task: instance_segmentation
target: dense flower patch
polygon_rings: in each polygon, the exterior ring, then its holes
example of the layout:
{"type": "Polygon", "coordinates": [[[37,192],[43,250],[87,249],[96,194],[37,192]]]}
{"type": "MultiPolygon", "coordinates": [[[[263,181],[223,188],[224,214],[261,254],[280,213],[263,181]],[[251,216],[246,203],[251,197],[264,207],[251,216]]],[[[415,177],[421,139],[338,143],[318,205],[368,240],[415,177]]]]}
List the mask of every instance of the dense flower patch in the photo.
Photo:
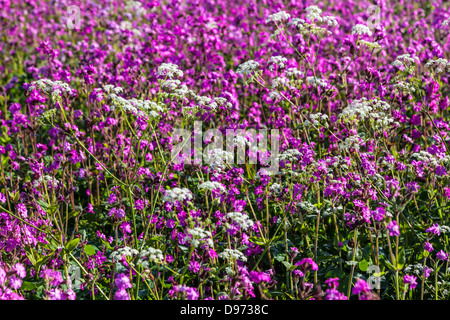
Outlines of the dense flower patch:
{"type": "Polygon", "coordinates": [[[289,299],[449,299],[449,238],[450,224],[449,145],[450,8],[445,1],[280,1],[230,1],[208,0],[164,1],[29,1],[3,1],[0,7],[0,88],[0,299],[112,299],[213,299],[218,300],[289,299]],[[241,162],[233,152],[240,147],[245,151],[241,162]],[[178,147],[190,142],[192,153],[178,147]],[[181,138],[177,130],[191,133],[181,138]]]}

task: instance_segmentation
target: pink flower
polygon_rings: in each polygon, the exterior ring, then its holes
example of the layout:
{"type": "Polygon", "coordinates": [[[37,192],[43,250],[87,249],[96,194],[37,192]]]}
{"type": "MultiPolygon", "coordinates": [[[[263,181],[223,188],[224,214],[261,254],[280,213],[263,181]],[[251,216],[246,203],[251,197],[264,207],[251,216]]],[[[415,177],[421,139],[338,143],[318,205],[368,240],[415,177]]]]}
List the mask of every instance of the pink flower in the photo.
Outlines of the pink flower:
{"type": "Polygon", "coordinates": [[[398,227],[396,220],[392,221],[387,225],[387,230],[389,230],[389,235],[392,236],[399,236],[400,234],[399,225],[398,227]]]}
{"type": "Polygon", "coordinates": [[[409,284],[409,288],[412,289],[416,288],[417,284],[417,277],[415,276],[409,275],[405,275],[402,283],[409,284]]]}
{"type": "Polygon", "coordinates": [[[352,294],[368,293],[371,289],[369,285],[362,279],[358,279],[354,286],[354,287],[352,290],[352,294]]]}
{"type": "Polygon", "coordinates": [[[442,250],[441,250],[436,254],[436,258],[441,260],[445,260],[444,261],[448,259],[448,254],[447,254],[442,250]]]}

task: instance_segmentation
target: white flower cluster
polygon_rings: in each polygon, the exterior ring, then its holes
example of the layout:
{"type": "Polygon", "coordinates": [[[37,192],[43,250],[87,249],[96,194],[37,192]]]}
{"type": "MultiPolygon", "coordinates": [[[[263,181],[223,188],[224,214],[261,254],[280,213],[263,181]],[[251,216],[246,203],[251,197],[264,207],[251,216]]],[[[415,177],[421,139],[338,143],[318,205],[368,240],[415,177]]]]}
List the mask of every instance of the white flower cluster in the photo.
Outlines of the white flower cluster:
{"type": "Polygon", "coordinates": [[[180,188],[176,187],[172,189],[170,189],[165,191],[165,195],[162,197],[162,201],[165,202],[174,203],[177,201],[181,202],[181,203],[186,200],[192,200],[193,196],[190,190],[186,188],[180,188]]]}
{"type": "Polygon", "coordinates": [[[316,87],[318,86],[326,88],[327,86],[328,88],[328,83],[324,80],[323,79],[312,76],[310,76],[306,78],[307,83],[316,87]]]}
{"type": "Polygon", "coordinates": [[[372,33],[369,28],[365,25],[361,24],[358,24],[352,27],[352,34],[364,35],[365,34],[371,36],[372,34],[372,33]]]}
{"type": "Polygon", "coordinates": [[[285,75],[291,77],[289,76],[303,77],[304,75],[305,74],[296,68],[289,68],[285,70],[285,75]]]}
{"type": "Polygon", "coordinates": [[[200,190],[205,190],[210,191],[218,189],[222,192],[220,193],[226,193],[226,189],[224,185],[222,183],[215,181],[208,181],[199,185],[198,188],[200,190]]]}
{"type": "Polygon", "coordinates": [[[49,94],[53,103],[61,100],[61,94],[66,94],[70,96],[76,95],[76,91],[72,88],[66,83],[59,81],[54,81],[47,79],[41,79],[34,81],[32,81],[27,91],[35,90],[36,88],[40,89],[46,93],[49,94]]]}
{"type": "Polygon", "coordinates": [[[390,106],[387,102],[376,99],[366,100],[368,99],[363,97],[362,99],[352,101],[350,105],[343,109],[339,116],[341,118],[345,121],[351,121],[356,120],[363,121],[368,118],[381,120],[388,123],[392,123],[394,120],[386,115],[386,111],[390,109],[390,106]]]}
{"type": "Polygon", "coordinates": [[[259,63],[253,60],[249,60],[239,65],[237,71],[235,72],[241,74],[246,75],[250,75],[254,73],[259,66],[259,63]]]}
{"type": "Polygon", "coordinates": [[[437,74],[441,73],[445,71],[450,72],[450,64],[447,59],[439,58],[439,59],[433,60],[428,61],[425,65],[425,67],[429,69],[434,71],[437,74]]]}
{"type": "Polygon", "coordinates": [[[423,274],[423,265],[420,263],[416,263],[418,264],[409,265],[405,267],[404,272],[407,273],[412,273],[418,276],[422,276],[423,274]]]}
{"type": "MultiPolygon", "coordinates": [[[[125,111],[129,111],[135,114],[142,115],[146,114],[153,118],[158,116],[162,113],[166,111],[166,108],[161,104],[148,100],[139,100],[135,98],[128,100],[117,95],[124,90],[120,87],[115,87],[112,85],[104,85],[103,89],[108,95],[107,97],[111,100],[112,104],[111,106],[111,110],[115,110],[117,107],[122,109],[125,111]]],[[[95,89],[97,91],[101,89],[95,89]]]]}
{"type": "Polygon", "coordinates": [[[339,147],[343,149],[344,150],[348,150],[351,148],[355,149],[355,150],[359,151],[360,147],[361,139],[358,135],[353,135],[348,137],[343,141],[344,142],[339,143],[339,147]]]}
{"type": "Polygon", "coordinates": [[[263,168],[261,168],[261,170],[260,168],[256,174],[256,178],[262,179],[261,178],[264,176],[272,176],[273,174],[272,172],[267,170],[263,168]]]}
{"type": "Polygon", "coordinates": [[[281,188],[280,184],[276,183],[274,183],[269,187],[269,191],[273,194],[279,194],[281,192],[281,188]]]}
{"type": "Polygon", "coordinates": [[[405,70],[406,71],[410,74],[414,74],[415,65],[420,62],[418,57],[414,56],[413,58],[410,54],[405,54],[398,56],[395,61],[391,63],[391,65],[401,70],[405,70]]]}
{"type": "Polygon", "coordinates": [[[281,11],[275,14],[269,15],[265,22],[266,24],[270,22],[278,22],[282,21],[287,20],[290,18],[290,15],[284,11],[281,11]]]}
{"type": "Polygon", "coordinates": [[[307,11],[306,18],[308,19],[312,22],[314,22],[316,20],[322,21],[321,20],[320,14],[322,13],[322,10],[316,6],[310,6],[305,9],[306,13],[307,11]]]}
{"type": "Polygon", "coordinates": [[[287,58],[284,57],[279,55],[280,56],[272,56],[270,59],[269,63],[267,63],[271,66],[269,66],[269,70],[273,71],[274,67],[274,66],[278,66],[280,68],[284,68],[287,61],[287,58]]]}
{"type": "Polygon", "coordinates": [[[216,167],[222,168],[225,162],[229,163],[230,162],[234,159],[234,154],[230,152],[217,148],[216,149],[210,150],[208,154],[208,164],[210,165],[210,169],[211,169],[218,168],[216,167]]]}
{"type": "Polygon", "coordinates": [[[450,156],[445,154],[446,153],[438,153],[435,155],[433,155],[426,151],[421,150],[417,153],[414,153],[410,156],[416,158],[420,161],[422,161],[427,164],[434,168],[444,163],[449,163],[450,161],[450,156]]]}
{"type": "Polygon", "coordinates": [[[167,78],[172,79],[174,76],[181,77],[183,76],[183,71],[181,71],[177,65],[170,63],[162,63],[158,68],[158,76],[167,78]]]}
{"type": "Polygon", "coordinates": [[[242,229],[246,230],[254,225],[254,221],[250,220],[248,215],[244,213],[238,212],[230,212],[226,214],[227,218],[231,219],[232,221],[237,223],[242,229]]]}
{"type": "MultiPolygon", "coordinates": [[[[166,90],[170,92],[174,91],[174,90],[178,89],[181,84],[180,80],[177,80],[169,79],[162,82],[162,87],[166,90]]],[[[186,88],[187,90],[187,87],[186,88]]]]}
{"type": "Polygon", "coordinates": [[[359,43],[369,49],[374,49],[375,52],[379,52],[377,51],[381,50],[381,46],[377,43],[379,42],[372,42],[364,40],[360,40],[359,43]]]}
{"type": "Polygon", "coordinates": [[[407,82],[403,81],[398,81],[397,83],[393,84],[394,93],[396,94],[409,95],[414,92],[415,92],[415,89],[413,85],[407,82]]]}
{"type": "Polygon", "coordinates": [[[46,185],[52,188],[56,188],[60,183],[60,181],[53,177],[48,175],[45,175],[41,176],[36,180],[33,181],[33,187],[35,188],[39,187],[44,181],[46,184],[46,185]]]}
{"type": "Polygon", "coordinates": [[[217,106],[224,106],[228,108],[228,109],[232,107],[232,105],[226,98],[220,97],[214,97],[215,102],[219,105],[217,106]]]}
{"type": "Polygon", "coordinates": [[[316,6],[310,6],[305,9],[306,13],[307,11],[306,18],[308,19],[312,22],[316,22],[315,21],[323,23],[327,23],[328,26],[332,27],[336,27],[338,24],[336,18],[332,16],[321,16],[322,10],[316,6]]]}
{"type": "Polygon", "coordinates": [[[288,25],[296,27],[302,35],[308,36],[309,35],[317,35],[321,37],[332,34],[331,33],[331,32],[324,28],[320,27],[313,23],[309,23],[307,22],[303,19],[297,18],[293,18],[288,24],[288,25]]]}
{"type": "Polygon", "coordinates": [[[245,137],[241,135],[238,135],[233,138],[233,147],[244,147],[249,144],[249,142],[246,137],[245,137]]]}
{"type": "Polygon", "coordinates": [[[137,255],[139,254],[138,250],[125,246],[125,247],[117,249],[117,250],[111,253],[110,258],[113,259],[113,257],[116,261],[121,259],[123,255],[132,257],[137,255]]]}
{"type": "Polygon", "coordinates": [[[298,161],[298,157],[303,155],[302,154],[302,153],[296,149],[288,149],[277,155],[277,160],[283,160],[293,162],[298,161]]]}
{"type": "Polygon", "coordinates": [[[289,79],[282,77],[277,77],[272,80],[272,88],[278,88],[278,86],[282,86],[287,87],[289,84],[289,79]]]}
{"type": "Polygon", "coordinates": [[[317,114],[310,114],[310,116],[309,116],[312,121],[312,124],[315,126],[319,126],[321,122],[323,122],[325,127],[328,127],[328,123],[326,122],[328,118],[328,115],[320,113],[315,113],[317,114]]]}
{"type": "Polygon", "coordinates": [[[138,257],[137,264],[141,265],[145,268],[149,268],[149,263],[155,263],[159,264],[164,263],[164,257],[162,252],[160,249],[156,249],[152,247],[148,247],[150,248],[145,249],[139,253],[138,257]]]}
{"type": "Polygon", "coordinates": [[[138,1],[128,0],[130,1],[127,1],[124,9],[129,12],[133,12],[136,13],[137,16],[141,16],[141,15],[145,14],[146,10],[143,6],[142,8],[142,3],[138,1]]]}
{"type": "Polygon", "coordinates": [[[443,26],[441,27],[444,27],[450,24],[450,18],[449,18],[445,20],[443,20],[441,25],[443,26]]]}
{"type": "Polygon", "coordinates": [[[311,203],[307,201],[303,201],[303,202],[298,203],[298,207],[299,206],[304,210],[309,213],[315,214],[319,214],[320,212],[320,211],[316,206],[311,203]]]}
{"type": "Polygon", "coordinates": [[[247,259],[241,251],[234,249],[224,249],[224,251],[218,254],[218,257],[225,259],[233,259],[240,260],[246,263],[247,259]]]}
{"type": "Polygon", "coordinates": [[[281,100],[282,98],[282,97],[278,91],[271,91],[268,98],[273,101],[274,100],[281,100]]]}
{"type": "Polygon", "coordinates": [[[202,243],[207,245],[211,248],[213,248],[213,245],[212,236],[210,232],[203,229],[199,227],[194,227],[196,228],[189,228],[186,233],[192,236],[192,238],[186,235],[185,239],[184,240],[189,243],[194,247],[196,248],[202,243]]]}

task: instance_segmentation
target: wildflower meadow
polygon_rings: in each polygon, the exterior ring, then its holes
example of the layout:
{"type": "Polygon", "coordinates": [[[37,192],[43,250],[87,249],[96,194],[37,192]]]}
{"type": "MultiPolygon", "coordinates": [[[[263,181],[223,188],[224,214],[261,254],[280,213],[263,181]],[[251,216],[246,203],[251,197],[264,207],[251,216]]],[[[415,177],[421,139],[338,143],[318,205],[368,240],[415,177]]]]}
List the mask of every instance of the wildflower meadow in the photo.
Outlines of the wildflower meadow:
{"type": "Polygon", "coordinates": [[[449,1],[283,0],[79,0],[1,0],[0,13],[0,300],[448,300],[450,296],[450,174],[450,35],[450,5],[449,1]]]}

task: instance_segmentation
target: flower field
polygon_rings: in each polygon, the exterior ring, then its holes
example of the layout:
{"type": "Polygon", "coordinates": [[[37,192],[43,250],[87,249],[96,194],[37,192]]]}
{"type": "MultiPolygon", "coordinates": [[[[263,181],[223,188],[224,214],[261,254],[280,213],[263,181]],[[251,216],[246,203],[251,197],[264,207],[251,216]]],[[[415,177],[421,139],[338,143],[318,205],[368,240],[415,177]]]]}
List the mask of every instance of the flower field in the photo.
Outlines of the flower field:
{"type": "Polygon", "coordinates": [[[450,296],[450,175],[450,61],[450,3],[445,1],[174,0],[140,1],[104,0],[2,0],[0,12],[0,300],[448,300],[450,296]]]}

